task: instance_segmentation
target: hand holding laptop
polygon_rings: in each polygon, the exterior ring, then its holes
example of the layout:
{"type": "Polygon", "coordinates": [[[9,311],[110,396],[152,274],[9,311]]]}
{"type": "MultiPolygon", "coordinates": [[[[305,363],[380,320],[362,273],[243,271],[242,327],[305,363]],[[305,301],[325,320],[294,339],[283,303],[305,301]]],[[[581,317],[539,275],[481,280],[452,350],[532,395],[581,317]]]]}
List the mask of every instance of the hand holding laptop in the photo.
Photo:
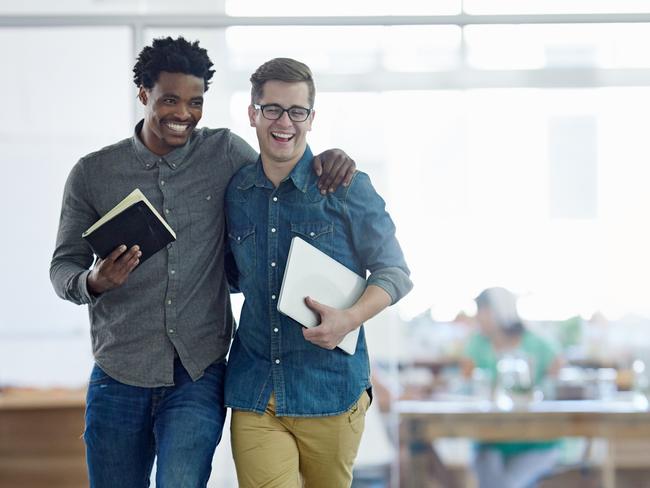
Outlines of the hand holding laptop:
{"type": "Polygon", "coordinates": [[[347,310],[343,310],[335,308],[322,304],[310,297],[305,297],[305,303],[312,311],[320,316],[320,324],[316,327],[303,329],[303,335],[305,339],[323,348],[332,350],[342,342],[348,333],[356,329],[359,325],[347,310]]]}
{"type": "MultiPolygon", "coordinates": [[[[330,345],[341,332],[339,325],[334,326],[338,331],[332,334],[332,323],[335,319],[339,324],[340,318],[336,312],[341,312],[355,304],[366,288],[366,280],[318,249],[298,237],[294,237],[291,242],[287,263],[278,300],[278,310],[308,328],[326,326],[315,333],[318,340],[330,345]],[[316,305],[308,306],[305,296],[317,300],[316,305]]],[[[355,354],[359,332],[358,326],[344,336],[342,340],[329,349],[336,347],[351,355],[355,354]]]]}

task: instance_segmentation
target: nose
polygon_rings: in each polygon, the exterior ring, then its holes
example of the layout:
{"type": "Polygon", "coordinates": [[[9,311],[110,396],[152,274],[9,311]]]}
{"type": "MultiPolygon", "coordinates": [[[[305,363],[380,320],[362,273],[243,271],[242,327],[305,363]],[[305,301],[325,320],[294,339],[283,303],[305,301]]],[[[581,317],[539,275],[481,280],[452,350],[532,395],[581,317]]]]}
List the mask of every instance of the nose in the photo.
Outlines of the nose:
{"type": "Polygon", "coordinates": [[[181,103],[176,106],[175,116],[179,118],[181,120],[186,120],[190,118],[191,117],[189,109],[187,105],[182,103],[181,103]]]}
{"type": "Polygon", "coordinates": [[[280,118],[276,120],[276,122],[284,126],[289,126],[293,123],[289,117],[288,111],[285,110],[282,114],[280,118]]]}

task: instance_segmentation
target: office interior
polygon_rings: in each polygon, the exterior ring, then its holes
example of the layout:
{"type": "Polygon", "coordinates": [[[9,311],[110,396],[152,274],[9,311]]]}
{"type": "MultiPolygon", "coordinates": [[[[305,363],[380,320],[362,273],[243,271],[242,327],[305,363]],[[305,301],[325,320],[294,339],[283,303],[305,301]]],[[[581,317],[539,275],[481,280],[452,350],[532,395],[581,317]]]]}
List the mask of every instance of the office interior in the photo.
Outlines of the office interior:
{"type": "MultiPolygon", "coordinates": [[[[316,79],[316,119],[308,140],[314,151],[342,147],[371,178],[393,216],[415,287],[406,298],[365,325],[376,393],[355,467],[354,488],[435,487],[478,487],[473,461],[477,434],[493,440],[513,435],[559,437],[559,459],[535,486],[650,487],[650,298],[650,191],[650,1],[508,0],[376,0],[272,3],[259,0],[157,0],[85,0],[10,2],[0,0],[0,43],[4,115],[0,120],[0,152],[5,179],[0,198],[2,218],[0,304],[0,487],[87,487],[82,439],[84,391],[92,365],[87,309],[62,301],[53,293],[48,274],[66,175],[81,156],[129,136],[142,115],[131,73],[136,54],[156,37],[181,35],[206,47],[217,69],[206,98],[202,127],[228,127],[257,148],[256,136],[247,119],[250,73],[272,57],[293,57],[310,65],[316,79]],[[467,341],[477,330],[475,297],[485,288],[506,287],[518,296],[518,311],[528,328],[549,343],[563,360],[557,375],[521,394],[486,387],[479,374],[464,376],[460,368],[467,341]]],[[[210,488],[237,487],[226,428],[214,460],[210,488]]],[[[236,310],[243,298],[231,296],[236,310]]]]}

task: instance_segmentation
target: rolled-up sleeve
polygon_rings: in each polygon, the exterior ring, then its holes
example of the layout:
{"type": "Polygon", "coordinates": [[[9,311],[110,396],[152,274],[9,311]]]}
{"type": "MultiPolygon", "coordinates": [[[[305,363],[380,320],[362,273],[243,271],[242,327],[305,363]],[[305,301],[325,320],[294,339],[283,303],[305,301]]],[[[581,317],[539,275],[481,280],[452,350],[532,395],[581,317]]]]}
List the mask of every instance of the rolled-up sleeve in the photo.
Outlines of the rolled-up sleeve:
{"type": "Polygon", "coordinates": [[[395,226],[385,207],[385,203],[373,187],[367,174],[361,172],[357,172],[346,194],[345,203],[345,210],[350,223],[350,230],[355,251],[362,260],[370,275],[367,280],[368,285],[378,286],[385,290],[391,297],[391,304],[396,303],[412,289],[413,284],[410,278],[410,271],[407,265],[401,248],[395,234],[395,226]]]}

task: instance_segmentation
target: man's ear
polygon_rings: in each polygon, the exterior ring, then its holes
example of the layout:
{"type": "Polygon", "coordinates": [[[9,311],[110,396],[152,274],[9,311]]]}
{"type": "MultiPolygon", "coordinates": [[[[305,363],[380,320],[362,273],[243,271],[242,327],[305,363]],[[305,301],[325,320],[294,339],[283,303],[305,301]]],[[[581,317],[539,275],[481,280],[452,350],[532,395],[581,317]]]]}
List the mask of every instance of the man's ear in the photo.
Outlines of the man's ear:
{"type": "Polygon", "coordinates": [[[139,88],[138,97],[142,104],[146,106],[148,98],[147,91],[144,87],[140,86],[142,87],[139,88]]]}
{"type": "Polygon", "coordinates": [[[251,103],[248,107],[248,113],[250,125],[252,127],[256,127],[256,110],[255,108],[251,103]]]}

